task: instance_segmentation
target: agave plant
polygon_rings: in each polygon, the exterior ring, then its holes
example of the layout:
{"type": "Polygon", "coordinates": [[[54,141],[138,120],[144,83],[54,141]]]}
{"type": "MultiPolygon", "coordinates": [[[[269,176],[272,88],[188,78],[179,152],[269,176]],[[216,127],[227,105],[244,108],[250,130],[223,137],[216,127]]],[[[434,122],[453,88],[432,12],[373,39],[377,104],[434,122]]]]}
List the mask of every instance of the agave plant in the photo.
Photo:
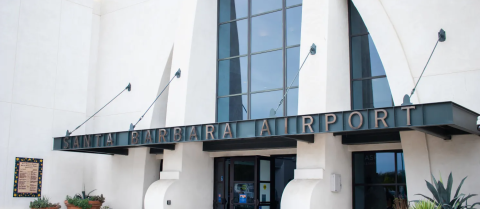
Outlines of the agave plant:
{"type": "Polygon", "coordinates": [[[453,182],[452,173],[450,173],[447,183],[446,189],[442,180],[437,181],[432,173],[433,182],[431,183],[427,181],[426,182],[428,188],[432,194],[433,198],[428,197],[422,194],[416,194],[422,196],[436,205],[441,209],[473,209],[475,205],[480,205],[480,202],[475,203],[472,205],[467,205],[467,200],[472,197],[478,194],[468,194],[470,195],[459,194],[461,188],[464,182],[467,177],[463,178],[460,184],[457,189],[455,194],[452,200],[451,196],[452,186],[453,182]]]}
{"type": "Polygon", "coordinates": [[[410,209],[441,209],[441,206],[434,205],[436,204],[432,202],[427,200],[421,200],[419,201],[414,201],[413,205],[411,205],[410,209]]]}

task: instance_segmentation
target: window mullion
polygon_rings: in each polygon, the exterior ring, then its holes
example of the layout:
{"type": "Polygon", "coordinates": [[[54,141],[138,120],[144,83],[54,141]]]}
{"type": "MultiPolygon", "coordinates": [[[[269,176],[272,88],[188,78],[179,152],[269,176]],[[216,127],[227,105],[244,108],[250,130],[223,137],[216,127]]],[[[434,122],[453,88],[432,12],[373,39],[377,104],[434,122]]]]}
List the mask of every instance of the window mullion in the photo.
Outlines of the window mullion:
{"type": "MultiPolygon", "coordinates": [[[[287,61],[286,55],[287,57],[286,50],[286,8],[285,10],[286,4],[286,0],[283,0],[282,3],[282,24],[283,24],[282,28],[283,36],[283,40],[282,44],[283,44],[282,48],[283,52],[283,90],[282,99],[286,92],[287,80],[287,72],[286,65],[287,67],[286,59],[287,61]]],[[[288,99],[284,98],[283,105],[283,116],[286,116],[287,114],[287,100],[288,99]]]]}
{"type": "Polygon", "coordinates": [[[252,34],[251,24],[252,20],[251,19],[251,6],[252,0],[248,0],[248,44],[247,48],[248,60],[248,74],[247,78],[248,82],[247,94],[248,92],[247,101],[248,106],[247,109],[247,119],[250,119],[251,117],[251,72],[251,32],[252,34]]]}

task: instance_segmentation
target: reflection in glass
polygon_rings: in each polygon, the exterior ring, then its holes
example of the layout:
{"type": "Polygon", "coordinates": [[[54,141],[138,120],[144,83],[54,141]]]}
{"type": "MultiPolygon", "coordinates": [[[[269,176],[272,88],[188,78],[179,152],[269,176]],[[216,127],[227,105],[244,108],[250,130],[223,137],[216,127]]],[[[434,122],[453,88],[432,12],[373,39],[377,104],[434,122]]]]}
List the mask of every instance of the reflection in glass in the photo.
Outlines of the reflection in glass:
{"type": "Polygon", "coordinates": [[[246,54],[247,54],[248,40],[248,20],[242,20],[234,22],[220,25],[219,28],[218,45],[218,49],[219,59],[246,54]]]}
{"type": "Polygon", "coordinates": [[[369,152],[365,153],[354,153],[354,164],[355,182],[356,184],[365,183],[395,183],[395,154],[392,152],[379,152],[377,153],[373,152],[369,152]]]}
{"type": "Polygon", "coordinates": [[[380,209],[393,208],[394,200],[396,195],[396,191],[395,186],[355,186],[354,191],[354,209],[380,209]]]}
{"type": "Polygon", "coordinates": [[[350,31],[351,35],[355,35],[368,33],[368,31],[358,11],[351,1],[350,2],[350,31]]]}
{"type": "Polygon", "coordinates": [[[254,181],[255,173],[255,165],[254,161],[234,161],[234,181],[254,181]]]}
{"type": "Polygon", "coordinates": [[[302,7],[301,6],[292,8],[286,10],[286,30],[287,46],[295,45],[300,44],[301,30],[301,29],[302,7]]]}
{"type": "Polygon", "coordinates": [[[252,15],[258,14],[282,8],[282,0],[252,0],[252,15]]]}
{"type": "Polygon", "coordinates": [[[382,77],[384,78],[380,78],[369,80],[354,81],[352,86],[353,94],[352,93],[353,101],[353,105],[354,109],[376,108],[383,107],[388,107],[393,106],[393,103],[391,93],[388,82],[387,77],[382,77]]]}
{"type": "Polygon", "coordinates": [[[406,183],[406,179],[405,166],[404,162],[403,153],[397,153],[397,170],[398,174],[397,179],[398,183],[406,183]]]}
{"type": "Polygon", "coordinates": [[[223,96],[233,94],[246,93],[248,90],[248,57],[239,57],[241,58],[236,58],[225,60],[219,61],[218,68],[218,96],[223,96]]]}
{"type": "Polygon", "coordinates": [[[298,88],[291,88],[288,93],[287,96],[287,116],[293,116],[298,114],[298,88]]]}
{"type": "Polygon", "coordinates": [[[302,0],[287,0],[286,3],[286,5],[287,7],[300,4],[302,3],[302,0]]]}
{"type": "Polygon", "coordinates": [[[385,71],[381,60],[372,39],[370,35],[366,35],[362,36],[357,36],[352,38],[352,47],[351,45],[352,53],[352,73],[353,79],[362,78],[366,78],[376,76],[385,75],[385,71]]]}
{"type": "Polygon", "coordinates": [[[270,160],[260,160],[260,181],[270,181],[270,160]]]}
{"type": "Polygon", "coordinates": [[[260,202],[270,202],[270,196],[271,196],[270,192],[271,190],[270,183],[260,183],[259,196],[260,194],[260,202]]]}
{"type": "Polygon", "coordinates": [[[278,50],[271,52],[263,53],[255,55],[252,55],[251,68],[251,91],[256,91],[265,90],[283,87],[283,75],[282,50],[278,50]]]}
{"type": "Polygon", "coordinates": [[[298,79],[299,81],[298,75],[296,79],[295,78],[299,70],[300,64],[300,47],[295,47],[293,48],[288,48],[287,51],[287,64],[286,62],[287,68],[287,89],[291,83],[293,79],[295,79],[293,84],[292,87],[298,86],[299,84],[298,79]]]}
{"type": "Polygon", "coordinates": [[[224,162],[222,161],[220,161],[215,163],[216,168],[215,169],[216,173],[215,175],[217,179],[214,180],[216,181],[221,182],[223,178],[224,166],[224,162]]]}
{"type": "MultiPolygon", "coordinates": [[[[276,109],[283,95],[283,90],[278,90],[280,91],[276,91],[261,93],[252,94],[251,97],[251,119],[267,118],[270,117],[270,111],[276,109]]],[[[284,116],[283,115],[283,103],[279,108],[275,116],[276,117],[284,116]]]]}
{"type": "Polygon", "coordinates": [[[408,195],[407,197],[407,189],[405,185],[401,185],[403,186],[398,186],[398,196],[403,197],[401,198],[407,199],[408,195]]]}
{"type": "Polygon", "coordinates": [[[248,0],[220,0],[219,3],[219,20],[220,22],[224,22],[249,16],[248,15],[248,0]]]}
{"type": "Polygon", "coordinates": [[[255,195],[254,183],[234,183],[233,192],[233,203],[254,203],[255,195]]]}
{"type": "Polygon", "coordinates": [[[234,96],[221,98],[218,99],[217,110],[218,118],[218,122],[223,122],[241,120],[246,120],[247,118],[248,103],[247,99],[247,95],[242,95],[238,96],[234,96]]]}
{"type": "Polygon", "coordinates": [[[267,50],[278,48],[282,47],[282,41],[283,37],[282,28],[283,30],[282,21],[282,11],[281,11],[271,13],[255,17],[252,18],[252,27],[251,42],[252,40],[251,51],[252,53],[267,50]]]}

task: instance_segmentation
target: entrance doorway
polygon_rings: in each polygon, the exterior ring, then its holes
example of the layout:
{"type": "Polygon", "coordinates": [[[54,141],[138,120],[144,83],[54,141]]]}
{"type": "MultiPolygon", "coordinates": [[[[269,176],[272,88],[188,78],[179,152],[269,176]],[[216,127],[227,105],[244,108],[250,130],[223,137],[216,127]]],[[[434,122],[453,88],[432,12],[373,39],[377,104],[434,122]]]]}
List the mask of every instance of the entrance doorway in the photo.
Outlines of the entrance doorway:
{"type": "Polygon", "coordinates": [[[214,194],[213,209],[280,209],[280,204],[281,196],[286,185],[289,181],[293,179],[293,173],[296,166],[296,155],[290,155],[288,156],[276,156],[266,157],[260,156],[215,158],[214,183],[214,194]]]}

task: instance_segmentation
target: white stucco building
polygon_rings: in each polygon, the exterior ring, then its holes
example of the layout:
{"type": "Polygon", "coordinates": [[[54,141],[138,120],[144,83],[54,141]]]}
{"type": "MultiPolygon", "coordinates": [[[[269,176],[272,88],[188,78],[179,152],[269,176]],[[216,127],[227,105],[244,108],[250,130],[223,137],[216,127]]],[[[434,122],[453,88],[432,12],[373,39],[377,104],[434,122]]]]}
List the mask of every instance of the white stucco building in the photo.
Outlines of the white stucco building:
{"type": "MultiPolygon", "coordinates": [[[[32,197],[14,197],[15,159],[19,157],[43,159],[42,194],[54,202],[63,202],[66,196],[82,192],[83,186],[107,197],[105,204],[117,209],[166,209],[217,208],[348,209],[387,208],[393,197],[402,196],[411,200],[421,199],[416,193],[431,195],[424,182],[441,173],[444,179],[453,171],[455,189],[463,177],[469,176],[463,186],[462,193],[480,194],[480,137],[475,124],[480,108],[480,40],[479,1],[414,0],[72,0],[0,0],[0,168],[0,209],[27,208],[32,197]],[[173,77],[171,83],[135,128],[141,142],[134,143],[130,123],[135,124],[173,77]],[[132,91],[125,91],[90,120],[65,139],[66,131],[72,130],[100,109],[131,83],[132,91]],[[435,50],[411,100],[414,105],[402,105],[405,94],[410,95],[436,45],[435,50]],[[331,192],[331,174],[340,174],[341,191],[331,192]],[[446,30],[446,41],[437,43],[439,29],[446,30]],[[275,109],[288,89],[287,97],[273,116],[271,109],[275,109]],[[402,107],[413,107],[410,118],[402,107]],[[85,136],[93,138],[92,144],[86,147],[85,136]],[[316,53],[308,55],[312,44],[316,44],[316,53]],[[154,139],[149,143],[146,137],[147,131],[154,139]],[[192,128],[199,135],[192,141],[192,128]],[[182,76],[173,78],[179,68],[182,76]],[[176,139],[177,127],[183,133],[176,139]],[[108,135],[115,133],[110,144],[108,135]],[[294,78],[303,62],[298,78],[294,78]],[[164,132],[167,139],[161,141],[164,132]]],[[[472,202],[480,201],[480,197],[473,197],[472,202]]]]}

